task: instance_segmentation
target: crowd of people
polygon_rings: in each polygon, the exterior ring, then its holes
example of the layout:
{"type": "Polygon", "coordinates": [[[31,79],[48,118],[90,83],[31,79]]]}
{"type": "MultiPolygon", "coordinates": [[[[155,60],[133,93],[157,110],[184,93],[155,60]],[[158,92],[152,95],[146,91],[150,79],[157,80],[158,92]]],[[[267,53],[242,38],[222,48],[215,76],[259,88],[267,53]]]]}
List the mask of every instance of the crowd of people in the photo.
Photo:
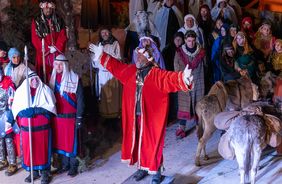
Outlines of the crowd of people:
{"type": "MultiPolygon", "coordinates": [[[[157,184],[161,183],[161,173],[163,166],[163,151],[166,122],[178,119],[179,126],[175,134],[180,139],[186,136],[186,126],[197,122],[197,116],[195,112],[196,103],[208,92],[211,86],[219,80],[224,82],[245,77],[250,78],[254,84],[259,84],[260,79],[268,70],[278,76],[282,70],[282,40],[272,34],[272,24],[270,20],[266,19],[261,20],[256,31],[252,16],[245,16],[237,2],[233,0],[217,0],[214,5],[209,1],[200,1],[196,4],[189,5],[191,11],[183,17],[183,13],[176,5],[174,0],[154,1],[147,1],[146,6],[138,1],[130,0],[129,4],[130,24],[126,29],[125,49],[121,49],[118,41],[113,35],[110,27],[99,27],[99,43],[88,45],[91,52],[92,65],[95,70],[95,92],[99,105],[99,115],[106,119],[117,118],[121,117],[123,137],[121,160],[131,165],[137,164],[138,170],[134,176],[135,180],[139,181],[149,174],[153,174],[151,184],[157,184]],[[148,13],[148,9],[155,9],[154,13],[148,13]]],[[[5,174],[10,176],[17,172],[17,155],[21,157],[22,167],[31,174],[24,181],[28,182],[41,177],[41,183],[46,184],[50,182],[51,154],[58,154],[63,163],[58,168],[58,173],[68,172],[69,176],[76,176],[78,167],[77,154],[78,142],[77,138],[78,130],[83,123],[84,109],[84,99],[82,83],[77,74],[70,68],[68,60],[64,54],[67,40],[66,28],[63,19],[54,12],[56,5],[53,0],[40,0],[40,15],[33,19],[31,27],[32,42],[36,52],[36,60],[35,71],[25,64],[18,48],[9,48],[4,41],[0,41],[0,61],[2,66],[0,70],[0,170],[6,169],[5,174]],[[32,146],[32,155],[30,151],[29,122],[31,126],[32,146]]],[[[282,102],[281,94],[276,92],[275,100],[282,102]]]]}

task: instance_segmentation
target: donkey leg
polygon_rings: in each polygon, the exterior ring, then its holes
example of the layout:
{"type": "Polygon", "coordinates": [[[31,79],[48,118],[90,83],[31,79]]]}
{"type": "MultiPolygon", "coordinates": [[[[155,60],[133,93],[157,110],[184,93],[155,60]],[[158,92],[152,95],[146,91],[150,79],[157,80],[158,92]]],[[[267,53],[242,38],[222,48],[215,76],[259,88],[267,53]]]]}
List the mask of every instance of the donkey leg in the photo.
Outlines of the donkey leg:
{"type": "Polygon", "coordinates": [[[200,157],[203,145],[202,140],[202,138],[198,140],[200,141],[198,142],[196,154],[195,163],[196,166],[200,166],[201,165],[200,162],[200,157]]]}
{"type": "Polygon", "coordinates": [[[255,184],[255,179],[258,168],[261,155],[262,151],[259,145],[257,145],[257,149],[253,149],[252,153],[253,155],[252,165],[250,175],[250,180],[251,184],[255,184]]]}
{"type": "Polygon", "coordinates": [[[236,146],[235,145],[234,149],[236,157],[237,162],[238,164],[240,176],[240,184],[245,184],[246,166],[245,168],[246,165],[245,163],[246,161],[246,156],[247,152],[246,154],[243,150],[240,149],[243,149],[238,146],[240,145],[236,146]]]}
{"type": "Polygon", "coordinates": [[[209,160],[209,158],[206,152],[206,146],[204,146],[203,149],[204,156],[204,160],[209,160]]]}
{"type": "Polygon", "coordinates": [[[204,151],[204,157],[207,158],[208,158],[208,157],[205,150],[206,144],[207,142],[211,137],[213,133],[213,130],[212,132],[208,131],[207,130],[206,128],[204,131],[204,133],[200,140],[199,141],[197,149],[197,151],[195,163],[198,166],[200,166],[200,154],[203,149],[204,151]]]}

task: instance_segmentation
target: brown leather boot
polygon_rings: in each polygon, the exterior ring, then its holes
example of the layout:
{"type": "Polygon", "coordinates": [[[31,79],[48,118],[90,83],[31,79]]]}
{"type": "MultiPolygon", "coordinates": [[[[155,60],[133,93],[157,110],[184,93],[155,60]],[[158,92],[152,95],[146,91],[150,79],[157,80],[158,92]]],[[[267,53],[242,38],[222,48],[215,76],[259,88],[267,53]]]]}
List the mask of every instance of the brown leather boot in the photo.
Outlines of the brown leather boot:
{"type": "Polygon", "coordinates": [[[8,166],[8,164],[7,160],[3,160],[5,161],[0,161],[0,171],[4,169],[8,166]]]}
{"type": "Polygon", "coordinates": [[[9,168],[5,171],[5,175],[7,176],[11,176],[16,173],[18,168],[17,169],[17,165],[11,164],[7,167],[9,168]]]}

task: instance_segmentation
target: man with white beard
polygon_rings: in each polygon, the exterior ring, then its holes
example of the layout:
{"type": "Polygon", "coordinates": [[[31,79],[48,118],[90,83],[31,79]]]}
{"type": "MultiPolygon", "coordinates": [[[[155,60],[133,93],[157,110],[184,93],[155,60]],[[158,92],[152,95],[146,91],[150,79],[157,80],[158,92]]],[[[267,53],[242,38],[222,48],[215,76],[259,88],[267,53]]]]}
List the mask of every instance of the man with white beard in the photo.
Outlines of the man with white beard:
{"type": "Polygon", "coordinates": [[[127,62],[131,61],[132,59],[134,49],[138,46],[140,37],[147,35],[151,36],[154,41],[158,43],[160,39],[159,38],[159,34],[154,24],[150,21],[149,17],[149,13],[143,10],[136,12],[134,21],[125,29],[126,31],[126,36],[124,52],[124,60],[127,62]]]}

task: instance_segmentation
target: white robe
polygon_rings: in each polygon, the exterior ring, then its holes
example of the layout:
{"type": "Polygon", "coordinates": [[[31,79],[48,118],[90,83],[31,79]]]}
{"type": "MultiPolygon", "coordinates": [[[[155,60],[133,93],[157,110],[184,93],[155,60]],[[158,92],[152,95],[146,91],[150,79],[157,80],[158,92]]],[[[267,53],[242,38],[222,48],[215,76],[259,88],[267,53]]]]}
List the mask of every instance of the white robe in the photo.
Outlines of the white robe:
{"type": "MultiPolygon", "coordinates": [[[[223,8],[224,14],[224,19],[227,19],[234,24],[238,25],[238,21],[237,16],[233,8],[232,8],[228,3],[224,9],[223,8]]],[[[217,2],[213,8],[212,7],[211,13],[212,19],[215,21],[218,17],[221,11],[220,7],[219,9],[219,4],[224,1],[226,2],[228,0],[217,0],[217,2]]]]}
{"type": "MultiPolygon", "coordinates": [[[[161,40],[160,41],[161,45],[160,46],[160,50],[162,50],[166,45],[167,32],[168,20],[170,8],[168,8],[164,6],[163,6],[157,11],[154,22],[156,26],[157,30],[160,35],[161,40]]],[[[172,8],[177,18],[179,26],[181,27],[183,24],[183,16],[179,9],[174,5],[173,4],[172,8]]]]}
{"type": "MultiPolygon", "coordinates": [[[[113,78],[113,75],[100,64],[100,62],[94,62],[96,61],[92,62],[93,66],[93,67],[98,69],[98,78],[99,78],[97,82],[98,82],[98,94],[100,97],[101,93],[101,89],[107,82],[113,78]]],[[[116,41],[112,44],[110,44],[104,45],[104,52],[105,52],[110,55],[118,59],[121,59],[120,49],[120,45],[119,45],[118,41],[116,41]]]]}

